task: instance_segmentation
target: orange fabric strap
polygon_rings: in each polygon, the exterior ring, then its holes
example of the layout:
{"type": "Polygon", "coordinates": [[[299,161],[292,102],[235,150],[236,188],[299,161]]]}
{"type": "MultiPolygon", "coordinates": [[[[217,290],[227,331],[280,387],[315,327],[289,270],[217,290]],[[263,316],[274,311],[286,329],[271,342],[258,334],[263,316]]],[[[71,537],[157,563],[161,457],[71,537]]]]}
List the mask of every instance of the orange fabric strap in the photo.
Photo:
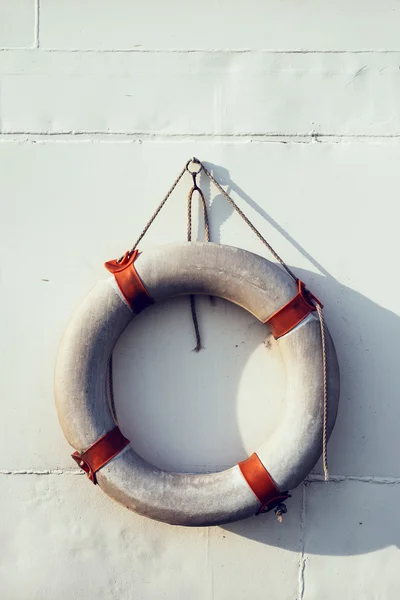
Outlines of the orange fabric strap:
{"type": "Polygon", "coordinates": [[[290,331],[312,312],[316,310],[315,301],[322,308],[324,307],[317,298],[306,289],[305,284],[301,281],[297,279],[298,289],[298,293],[286,304],[264,322],[270,326],[273,337],[277,339],[290,331]]]}
{"type": "Polygon", "coordinates": [[[139,313],[154,302],[142,282],[134,266],[134,262],[138,255],[138,249],[131,253],[128,250],[120,262],[113,260],[105,263],[106,269],[113,274],[120,290],[127,303],[136,314],[139,313]]]}
{"type": "Polygon", "coordinates": [[[277,487],[266,469],[256,453],[253,453],[247,460],[237,463],[246,481],[261,504],[260,508],[256,514],[267,512],[291,496],[286,492],[281,492],[277,487]]]}
{"type": "Polygon", "coordinates": [[[122,434],[118,426],[114,428],[101,437],[88,448],[82,454],[76,451],[72,455],[73,458],[82,469],[86,472],[89,479],[95,484],[97,483],[95,474],[105,465],[122,451],[130,442],[122,434]]]}

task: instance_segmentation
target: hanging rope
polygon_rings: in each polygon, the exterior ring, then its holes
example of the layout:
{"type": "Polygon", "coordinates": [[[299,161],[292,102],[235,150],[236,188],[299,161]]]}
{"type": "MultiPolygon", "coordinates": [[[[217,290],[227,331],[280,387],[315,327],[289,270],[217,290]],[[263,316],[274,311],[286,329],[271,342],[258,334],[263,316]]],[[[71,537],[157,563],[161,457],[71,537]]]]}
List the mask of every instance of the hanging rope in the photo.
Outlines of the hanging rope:
{"type": "Polygon", "coordinates": [[[111,354],[109,360],[108,378],[109,406],[115,423],[118,425],[117,414],[116,412],[115,401],[113,386],[113,356],[111,351],[111,354]]]}
{"type": "MultiPolygon", "coordinates": [[[[297,281],[297,277],[295,275],[286,264],[283,260],[277,253],[243,212],[235,202],[216,180],[203,164],[198,161],[200,163],[205,174],[234,209],[249,227],[255,234],[262,243],[266,246],[269,251],[287,272],[291,276],[294,281],[297,281]]],[[[193,158],[193,160],[195,163],[198,159],[193,158]]]]}
{"type": "MultiPolygon", "coordinates": [[[[190,170],[190,160],[185,167],[192,176],[193,181],[193,185],[189,192],[187,202],[187,240],[189,243],[192,239],[192,200],[194,192],[198,193],[201,205],[202,205],[204,222],[204,234],[206,242],[210,242],[210,234],[208,213],[203,191],[198,187],[196,179],[201,170],[194,171],[190,170]]],[[[196,300],[194,295],[190,295],[191,314],[195,332],[196,340],[196,345],[194,349],[195,352],[199,352],[202,348],[201,337],[198,322],[196,307],[196,300]]]]}
{"type": "Polygon", "coordinates": [[[322,348],[323,370],[323,430],[322,449],[323,447],[322,459],[324,475],[324,480],[329,481],[329,473],[327,459],[327,432],[328,410],[327,372],[327,354],[326,345],[325,326],[323,314],[321,306],[316,302],[316,307],[318,314],[320,323],[322,348]]]}
{"type": "MultiPolygon", "coordinates": [[[[161,202],[147,223],[136,241],[130,251],[130,255],[135,250],[140,242],[143,238],[162,209],[179,182],[181,180],[187,169],[186,165],[182,170],[161,202]]],[[[123,256],[118,260],[122,260],[123,256]]]]}
{"type": "MultiPolygon", "coordinates": [[[[314,302],[318,313],[320,323],[323,366],[323,422],[322,459],[324,475],[324,480],[329,481],[329,473],[327,459],[327,438],[328,402],[327,379],[327,358],[325,330],[323,314],[321,306],[316,302],[314,302]]],[[[297,278],[295,275],[283,260],[267,241],[230,196],[222,187],[204,165],[197,159],[193,157],[192,162],[199,164],[204,173],[233,208],[255,234],[258,238],[292,278],[297,283],[297,278]]]]}
{"type": "MultiPolygon", "coordinates": [[[[186,164],[151,217],[131,249],[130,254],[134,251],[158,215],[186,171],[190,173],[193,179],[193,185],[188,194],[188,207],[187,214],[188,220],[187,239],[190,243],[192,236],[192,199],[194,192],[198,193],[203,210],[205,238],[208,243],[210,239],[209,222],[205,199],[202,190],[198,187],[196,178],[202,171],[264,245],[277,261],[283,267],[293,280],[297,282],[298,279],[288,266],[262,235],[236,203],[217,181],[203,163],[196,158],[192,158],[186,164]],[[194,171],[189,168],[192,163],[198,168],[194,171]]],[[[321,306],[315,302],[320,324],[323,365],[323,421],[322,458],[325,482],[329,479],[329,474],[327,460],[327,431],[328,409],[327,370],[327,352],[324,320],[321,306]]],[[[196,311],[195,298],[192,294],[190,297],[191,311],[196,337],[196,344],[195,351],[198,352],[201,348],[201,339],[196,311]]],[[[110,400],[112,413],[116,422],[115,404],[112,387],[112,356],[110,360],[109,378],[110,400]]]]}

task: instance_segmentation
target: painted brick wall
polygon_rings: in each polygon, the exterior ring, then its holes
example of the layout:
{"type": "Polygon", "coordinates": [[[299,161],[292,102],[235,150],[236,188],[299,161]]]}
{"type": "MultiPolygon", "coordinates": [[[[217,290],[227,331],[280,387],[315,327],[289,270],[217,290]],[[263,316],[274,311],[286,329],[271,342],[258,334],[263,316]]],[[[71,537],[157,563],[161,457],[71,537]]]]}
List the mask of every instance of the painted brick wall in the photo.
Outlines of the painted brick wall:
{"type": "MultiPolygon", "coordinates": [[[[199,5],[178,1],[137,3],[84,0],[0,0],[0,161],[2,326],[1,330],[0,515],[0,596],[2,600],[138,599],[227,600],[274,598],[287,600],[388,599],[399,597],[400,490],[399,315],[397,260],[400,175],[400,2],[372,0],[237,2],[205,0],[199,5]],[[338,351],[342,381],[341,404],[336,428],[329,445],[330,482],[323,483],[319,465],[288,503],[289,513],[280,526],[271,514],[223,527],[204,529],[176,528],[144,519],[113,503],[76,471],[58,423],[53,400],[53,366],[60,337],[72,311],[95,282],[106,275],[101,263],[122,253],[131,244],[185,162],[193,154],[204,160],[283,257],[324,301],[327,321],[338,351]]],[[[276,347],[267,352],[263,345],[264,328],[243,311],[219,300],[213,308],[205,300],[198,305],[205,350],[196,356],[186,298],[154,308],[125,332],[115,351],[115,393],[122,428],[140,454],[164,468],[199,472],[229,466],[248,455],[274,430],[284,409],[285,373],[276,347]]],[[[212,240],[265,252],[218,195],[202,180],[210,210],[212,240]]],[[[184,239],[188,176],[180,185],[141,247],[184,239]]]]}

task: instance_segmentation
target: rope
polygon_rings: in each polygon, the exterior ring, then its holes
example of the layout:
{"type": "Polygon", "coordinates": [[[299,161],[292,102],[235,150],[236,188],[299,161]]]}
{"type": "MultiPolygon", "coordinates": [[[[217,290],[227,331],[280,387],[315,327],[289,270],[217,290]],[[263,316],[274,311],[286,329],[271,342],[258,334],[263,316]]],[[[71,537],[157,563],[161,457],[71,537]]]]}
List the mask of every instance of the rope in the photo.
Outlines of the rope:
{"type": "MultiPolygon", "coordinates": [[[[197,191],[203,208],[205,235],[206,242],[210,242],[209,219],[204,194],[197,184],[196,177],[202,170],[209,179],[248,226],[295,282],[298,280],[296,276],[244,213],[208,170],[203,163],[196,158],[192,158],[186,164],[149,220],[130,251],[132,254],[158,215],[186,171],[192,175],[193,185],[188,194],[188,214],[187,239],[190,243],[192,236],[192,217],[191,213],[193,192],[197,191]],[[188,167],[192,163],[198,166],[198,171],[193,171],[188,167]]],[[[323,448],[322,457],[325,482],[329,479],[327,459],[327,422],[328,402],[327,379],[327,360],[326,341],[324,319],[321,306],[316,302],[316,307],[319,318],[321,333],[323,368],[323,429],[322,444],[323,448]]],[[[196,336],[196,346],[194,350],[198,352],[201,348],[201,340],[195,304],[195,297],[190,295],[191,312],[196,336]]],[[[111,411],[116,422],[116,415],[112,381],[112,355],[109,364],[109,382],[111,411]]]]}
{"type": "MultiPolygon", "coordinates": [[[[196,178],[199,172],[188,171],[191,173],[193,180],[193,185],[188,194],[187,203],[187,240],[189,243],[192,239],[192,200],[194,192],[198,192],[203,211],[204,225],[204,233],[206,241],[210,242],[210,234],[208,214],[207,208],[203,192],[197,185],[196,178]]],[[[196,307],[196,300],[194,295],[190,295],[191,314],[196,338],[196,345],[194,349],[195,352],[199,352],[202,348],[201,337],[198,322],[196,307]]]]}
{"type": "Polygon", "coordinates": [[[297,282],[297,278],[283,260],[272,247],[253,224],[239,207],[229,195],[215,179],[212,175],[202,163],[196,159],[194,159],[194,162],[198,162],[201,166],[205,174],[234,209],[249,227],[262,243],[266,246],[269,251],[287,272],[291,276],[293,280],[297,282]]]}
{"type": "Polygon", "coordinates": [[[203,211],[204,223],[204,233],[205,239],[208,243],[210,240],[210,233],[208,213],[206,204],[203,192],[197,185],[194,178],[194,185],[190,190],[188,196],[188,216],[187,237],[187,241],[191,242],[192,236],[192,200],[193,194],[196,190],[198,192],[203,211]]]}
{"type": "Polygon", "coordinates": [[[322,348],[323,368],[323,425],[322,446],[323,450],[322,457],[324,476],[325,481],[329,481],[329,474],[327,458],[327,431],[328,409],[327,373],[327,356],[326,345],[325,326],[323,314],[321,306],[316,302],[316,307],[318,314],[320,323],[322,348]]]}
{"type": "Polygon", "coordinates": [[[186,170],[186,165],[180,173],[159,205],[147,223],[136,241],[129,252],[131,253],[134,251],[147,232],[165,204],[177,185],[184,175],[186,170]]]}
{"type": "Polygon", "coordinates": [[[194,349],[195,352],[199,352],[202,348],[201,338],[198,321],[196,307],[195,295],[190,295],[190,300],[191,314],[195,333],[196,341],[196,345],[194,349]]]}
{"type": "Polygon", "coordinates": [[[112,416],[116,424],[118,425],[118,423],[116,411],[114,394],[113,387],[113,360],[112,353],[111,353],[109,361],[109,374],[108,379],[109,399],[109,403],[112,416]]]}
{"type": "MultiPolygon", "coordinates": [[[[324,321],[322,309],[320,305],[316,303],[320,323],[322,347],[323,367],[323,428],[322,451],[322,457],[324,476],[325,481],[329,481],[329,474],[327,460],[327,417],[328,403],[327,380],[327,364],[326,341],[324,321]]],[[[295,275],[278,254],[267,241],[230,196],[215,179],[205,166],[197,159],[193,159],[194,162],[200,165],[205,174],[223,196],[260,240],[296,283],[298,278],[295,275]]]]}

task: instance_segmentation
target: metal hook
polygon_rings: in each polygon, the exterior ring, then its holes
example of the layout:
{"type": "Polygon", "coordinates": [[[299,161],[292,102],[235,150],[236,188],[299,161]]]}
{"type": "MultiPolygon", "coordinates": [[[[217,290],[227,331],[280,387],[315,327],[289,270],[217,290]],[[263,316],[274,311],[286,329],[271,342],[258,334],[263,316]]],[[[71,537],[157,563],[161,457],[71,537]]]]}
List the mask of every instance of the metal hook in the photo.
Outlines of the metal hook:
{"type": "Polygon", "coordinates": [[[195,157],[194,157],[188,161],[186,165],[186,169],[192,176],[195,175],[199,174],[202,171],[203,167],[202,163],[195,157]],[[192,163],[198,166],[198,168],[197,170],[193,170],[189,168],[191,164],[192,163]]]}

